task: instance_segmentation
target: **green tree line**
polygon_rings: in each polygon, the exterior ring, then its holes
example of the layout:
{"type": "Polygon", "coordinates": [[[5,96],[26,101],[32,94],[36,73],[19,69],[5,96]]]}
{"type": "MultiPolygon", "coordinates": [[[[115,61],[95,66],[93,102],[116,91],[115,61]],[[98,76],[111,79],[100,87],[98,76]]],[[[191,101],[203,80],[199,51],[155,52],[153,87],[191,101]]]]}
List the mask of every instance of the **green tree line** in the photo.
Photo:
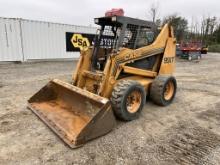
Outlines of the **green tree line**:
{"type": "Polygon", "coordinates": [[[220,19],[215,16],[204,16],[199,20],[191,18],[193,19],[189,21],[187,19],[180,15],[176,14],[169,15],[164,17],[165,18],[159,18],[159,4],[152,4],[149,9],[148,11],[148,15],[152,18],[152,21],[156,23],[158,26],[162,26],[166,23],[170,23],[173,27],[174,29],[175,37],[177,38],[177,42],[181,42],[194,41],[201,42],[205,45],[208,45],[211,49],[212,47],[216,50],[213,51],[217,51],[220,52],[220,19]]]}
{"type": "Polygon", "coordinates": [[[156,20],[156,25],[157,23],[160,27],[161,26],[166,23],[170,23],[173,27],[174,28],[174,32],[178,42],[185,41],[202,41],[202,42],[210,45],[215,44],[220,44],[220,22],[216,21],[218,20],[216,16],[211,17],[203,18],[200,23],[197,21],[193,22],[193,20],[190,26],[189,23],[187,19],[183,17],[176,14],[174,14],[164,18],[162,21],[159,19],[156,20]]]}
{"type": "Polygon", "coordinates": [[[159,26],[161,26],[165,24],[165,23],[169,23],[173,26],[174,30],[174,33],[178,43],[183,42],[191,42],[189,41],[202,42],[204,46],[208,46],[210,51],[215,52],[220,52],[220,22],[219,22],[217,17],[213,16],[214,17],[203,17],[203,18],[200,22],[198,21],[193,21],[193,19],[190,25],[188,21],[186,18],[185,18],[176,14],[172,14],[174,15],[167,16],[162,20],[158,19],[154,22],[159,26]]]}

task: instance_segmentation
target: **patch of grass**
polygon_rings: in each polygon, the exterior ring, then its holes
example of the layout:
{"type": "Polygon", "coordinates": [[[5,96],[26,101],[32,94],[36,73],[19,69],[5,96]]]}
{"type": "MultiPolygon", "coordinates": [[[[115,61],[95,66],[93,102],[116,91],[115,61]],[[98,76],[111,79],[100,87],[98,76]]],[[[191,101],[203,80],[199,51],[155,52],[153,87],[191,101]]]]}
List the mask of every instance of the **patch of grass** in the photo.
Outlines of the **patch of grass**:
{"type": "Polygon", "coordinates": [[[208,48],[210,49],[207,51],[212,52],[220,52],[220,44],[216,44],[214,45],[210,45],[208,48]]]}

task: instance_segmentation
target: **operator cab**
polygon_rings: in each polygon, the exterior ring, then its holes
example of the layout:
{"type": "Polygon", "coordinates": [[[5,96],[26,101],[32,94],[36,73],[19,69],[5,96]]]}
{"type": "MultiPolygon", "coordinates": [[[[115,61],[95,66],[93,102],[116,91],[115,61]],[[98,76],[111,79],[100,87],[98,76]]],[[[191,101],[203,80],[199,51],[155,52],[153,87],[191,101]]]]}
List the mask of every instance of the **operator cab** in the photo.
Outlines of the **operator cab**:
{"type": "Polygon", "coordinates": [[[123,47],[123,48],[136,49],[149,45],[155,40],[155,37],[157,32],[157,28],[155,24],[153,22],[141,20],[123,16],[110,16],[106,17],[96,18],[94,20],[95,24],[100,25],[100,29],[99,29],[95,39],[94,42],[94,48],[92,61],[93,65],[92,65],[94,69],[103,70],[106,62],[107,58],[111,53],[119,51],[119,49],[123,47]]]}

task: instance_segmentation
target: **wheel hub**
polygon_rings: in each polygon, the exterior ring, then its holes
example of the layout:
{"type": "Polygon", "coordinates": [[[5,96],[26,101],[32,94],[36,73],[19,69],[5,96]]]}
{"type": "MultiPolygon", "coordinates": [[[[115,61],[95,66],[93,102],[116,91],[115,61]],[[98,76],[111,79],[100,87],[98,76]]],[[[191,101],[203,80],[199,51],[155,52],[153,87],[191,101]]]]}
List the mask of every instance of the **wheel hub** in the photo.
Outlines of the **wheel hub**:
{"type": "Polygon", "coordinates": [[[165,100],[170,100],[172,97],[174,93],[174,84],[171,82],[173,81],[169,81],[166,86],[165,89],[164,96],[165,100]]]}
{"type": "Polygon", "coordinates": [[[127,97],[127,101],[126,103],[128,112],[133,113],[137,112],[141,104],[141,93],[138,91],[134,91],[127,97]]]}

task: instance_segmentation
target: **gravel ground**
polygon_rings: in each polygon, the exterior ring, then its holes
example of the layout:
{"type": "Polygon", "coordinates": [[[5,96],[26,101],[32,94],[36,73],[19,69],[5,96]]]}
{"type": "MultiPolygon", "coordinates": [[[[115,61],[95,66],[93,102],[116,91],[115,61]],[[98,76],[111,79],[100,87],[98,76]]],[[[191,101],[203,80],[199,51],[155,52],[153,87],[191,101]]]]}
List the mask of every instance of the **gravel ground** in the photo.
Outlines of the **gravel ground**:
{"type": "Polygon", "coordinates": [[[177,59],[176,67],[176,76],[178,84],[178,89],[176,98],[171,106],[165,107],[160,107],[153,104],[149,99],[139,119],[131,122],[123,122],[117,121],[117,125],[115,129],[107,135],[92,141],[80,148],[73,150],[66,145],[46,126],[30,111],[26,109],[26,100],[49,81],[51,78],[58,78],[65,81],[69,81],[71,77],[71,73],[75,66],[75,62],[42,62],[18,64],[4,64],[0,65],[0,164],[19,164],[23,165],[28,164],[99,164],[168,164],[172,165],[177,164],[202,164],[213,165],[220,164],[220,64],[220,54],[209,53],[199,62],[195,61],[191,62],[177,59]]]}

